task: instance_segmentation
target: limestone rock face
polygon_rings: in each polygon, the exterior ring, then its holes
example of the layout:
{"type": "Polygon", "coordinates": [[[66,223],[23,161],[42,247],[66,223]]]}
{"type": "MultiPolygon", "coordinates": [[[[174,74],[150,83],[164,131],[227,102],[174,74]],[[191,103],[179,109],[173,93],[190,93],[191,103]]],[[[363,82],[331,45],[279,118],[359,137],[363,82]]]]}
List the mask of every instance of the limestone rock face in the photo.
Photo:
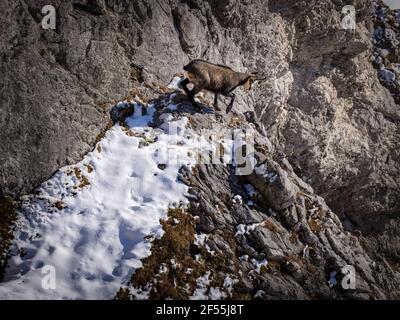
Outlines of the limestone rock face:
{"type": "Polygon", "coordinates": [[[185,2],[135,1],[55,1],[57,30],[41,29],[41,9],[46,2],[25,0],[21,2],[2,1],[2,23],[5,31],[0,43],[2,49],[1,80],[1,192],[15,196],[31,189],[62,165],[78,159],[91,148],[96,138],[108,124],[107,112],[114,102],[122,99],[138,86],[163,85],[192,58],[200,58],[229,65],[240,71],[258,70],[268,76],[267,80],[259,84],[249,96],[239,90],[234,112],[255,111],[256,117],[278,149],[283,149],[298,174],[309,182],[340,215],[356,216],[360,212],[392,211],[399,209],[399,147],[399,109],[396,103],[396,61],[398,46],[398,13],[392,13],[380,3],[374,7],[368,0],[352,1],[357,11],[356,30],[343,30],[341,26],[343,2],[326,0],[312,6],[306,1],[189,1],[185,2]],[[386,67],[374,70],[383,63],[386,67]]]}
{"type": "MultiPolygon", "coordinates": [[[[362,246],[364,239],[358,234],[345,231],[341,221],[321,197],[317,196],[309,185],[300,179],[282,154],[265,153],[261,157],[263,147],[256,142],[254,148],[259,151],[254,169],[250,175],[236,175],[234,166],[215,164],[199,164],[191,168],[182,166],[178,179],[189,187],[188,196],[190,203],[185,216],[191,223],[185,234],[187,239],[198,239],[184,250],[189,251],[184,259],[177,261],[175,250],[158,258],[157,250],[165,250],[165,242],[170,242],[177,227],[171,218],[165,220],[164,225],[166,233],[160,241],[154,242],[153,253],[136,272],[125,288],[120,290],[117,297],[122,299],[131,298],[188,298],[195,294],[195,286],[185,284],[192,283],[198,276],[197,271],[190,275],[184,266],[191,265],[190,270],[204,269],[212,283],[205,286],[206,293],[216,289],[225,298],[289,299],[392,299],[399,296],[399,274],[362,246]],[[340,284],[349,266],[353,265],[357,284],[354,290],[343,290],[340,284]],[[233,286],[228,288],[225,279],[232,279],[233,286]],[[173,284],[177,290],[161,290],[173,284]],[[173,282],[185,278],[185,283],[173,282]]],[[[206,129],[216,136],[227,128],[253,132],[255,141],[269,140],[266,136],[255,130],[253,125],[246,122],[244,117],[229,115],[218,121],[216,115],[210,112],[204,114],[196,113],[187,100],[166,95],[153,101],[157,109],[153,126],[158,126],[166,118],[177,119],[188,116],[188,128],[198,133],[206,129]],[[167,108],[173,99],[177,102],[173,110],[167,108]]],[[[212,298],[211,293],[204,296],[212,298]]]]}
{"type": "MultiPolygon", "coordinates": [[[[333,3],[323,2],[316,6],[308,7],[307,2],[272,2],[270,9],[280,14],[291,27],[287,32],[292,44],[293,52],[290,67],[292,78],[288,78],[290,90],[282,90],[287,99],[279,113],[278,120],[274,125],[269,119],[269,113],[264,113],[260,121],[271,124],[268,131],[271,139],[275,136],[298,174],[313,186],[318,193],[324,196],[332,208],[342,216],[346,215],[355,220],[360,212],[399,211],[399,178],[399,150],[398,152],[400,110],[394,95],[381,85],[379,79],[383,71],[376,71],[370,62],[377,49],[372,46],[377,42],[371,39],[378,8],[364,1],[354,1],[355,7],[360,9],[357,19],[357,26],[350,37],[347,30],[340,30],[340,2],[333,3]],[[317,42],[321,45],[311,45],[317,42]]],[[[386,7],[388,22],[393,17],[386,7]]],[[[394,39],[389,46],[396,46],[394,39]]]]}
{"type": "Polygon", "coordinates": [[[296,185],[290,182],[288,175],[278,164],[270,160],[270,162],[261,164],[260,166],[256,167],[252,175],[250,175],[249,179],[263,196],[264,196],[274,210],[281,210],[285,209],[294,203],[299,190],[296,185]]]}

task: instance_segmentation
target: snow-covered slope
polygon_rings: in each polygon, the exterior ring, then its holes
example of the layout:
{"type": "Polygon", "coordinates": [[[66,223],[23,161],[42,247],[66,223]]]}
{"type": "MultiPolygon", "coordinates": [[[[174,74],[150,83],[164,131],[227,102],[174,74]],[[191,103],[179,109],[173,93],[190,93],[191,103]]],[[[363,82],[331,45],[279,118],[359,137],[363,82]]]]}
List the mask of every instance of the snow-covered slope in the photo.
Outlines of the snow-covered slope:
{"type": "Polygon", "coordinates": [[[144,106],[135,103],[135,112],[126,122],[126,126],[116,125],[111,128],[93,150],[80,163],[62,168],[49,180],[41,185],[34,194],[24,197],[16,232],[16,240],[11,251],[13,255],[9,260],[4,280],[0,285],[0,298],[37,299],[111,299],[121,285],[129,280],[134,270],[142,265],[140,259],[150,254],[150,241],[143,239],[147,236],[159,236],[163,233],[159,220],[165,216],[169,207],[184,205],[187,201],[185,197],[188,187],[177,181],[178,170],[183,165],[190,165],[194,163],[194,153],[187,152],[199,142],[195,139],[183,139],[187,118],[183,117],[175,122],[167,113],[161,128],[150,128],[147,124],[151,121],[156,108],[151,105],[146,108],[146,115],[142,115],[144,106]],[[47,281],[53,266],[56,273],[55,290],[41,284],[47,281]]]}

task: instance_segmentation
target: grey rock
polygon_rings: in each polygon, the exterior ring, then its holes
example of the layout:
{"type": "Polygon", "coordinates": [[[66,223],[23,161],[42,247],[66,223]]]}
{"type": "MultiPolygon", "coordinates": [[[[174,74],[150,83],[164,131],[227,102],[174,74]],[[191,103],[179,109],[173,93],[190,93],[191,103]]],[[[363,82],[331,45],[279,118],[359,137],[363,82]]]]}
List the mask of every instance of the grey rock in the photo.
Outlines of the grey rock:
{"type": "Polygon", "coordinates": [[[296,199],[297,193],[299,191],[298,187],[289,180],[288,175],[277,163],[272,161],[263,164],[265,170],[260,167],[255,169],[252,175],[248,177],[249,180],[265,198],[270,207],[275,210],[283,210],[293,204],[296,199]]]}

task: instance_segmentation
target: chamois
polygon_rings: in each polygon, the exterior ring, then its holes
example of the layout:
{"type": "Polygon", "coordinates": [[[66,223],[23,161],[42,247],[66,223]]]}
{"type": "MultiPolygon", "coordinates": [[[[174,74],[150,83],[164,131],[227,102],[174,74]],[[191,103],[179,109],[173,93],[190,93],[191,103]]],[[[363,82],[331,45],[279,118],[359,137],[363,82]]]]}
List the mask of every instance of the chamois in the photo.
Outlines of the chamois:
{"type": "Polygon", "coordinates": [[[180,85],[186,93],[190,101],[197,110],[201,110],[200,106],[195,102],[194,96],[202,90],[206,90],[214,93],[214,108],[219,111],[218,102],[218,94],[232,98],[225,112],[229,113],[233,106],[235,95],[233,92],[238,86],[244,86],[244,90],[250,91],[254,81],[260,81],[265,79],[267,77],[258,77],[257,72],[251,73],[245,73],[237,72],[226,66],[212,63],[199,59],[195,59],[182,68],[185,72],[186,78],[181,81],[180,85]],[[190,82],[193,86],[192,90],[188,90],[187,86],[190,82]]]}

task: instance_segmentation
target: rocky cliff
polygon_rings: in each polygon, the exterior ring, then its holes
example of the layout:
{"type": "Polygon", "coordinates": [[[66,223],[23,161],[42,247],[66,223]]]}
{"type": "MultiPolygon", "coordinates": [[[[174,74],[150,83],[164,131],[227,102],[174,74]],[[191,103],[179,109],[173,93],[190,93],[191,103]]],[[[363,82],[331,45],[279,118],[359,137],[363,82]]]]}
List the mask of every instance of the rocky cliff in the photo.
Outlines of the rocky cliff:
{"type": "MultiPolygon", "coordinates": [[[[116,101],[138,99],[144,104],[157,100],[157,110],[164,110],[169,102],[165,102],[166,83],[192,58],[200,58],[228,65],[240,71],[257,70],[267,75],[267,79],[248,94],[239,90],[233,111],[237,118],[221,116],[217,121],[214,115],[190,115],[194,131],[213,124],[221,130],[230,126],[255,128],[266,168],[273,168],[281,185],[276,189],[267,187],[262,174],[253,173],[245,180],[233,176],[229,168],[202,164],[194,170],[183,169],[180,176],[196,196],[186,209],[170,212],[171,217],[185,221],[181,231],[191,235],[182,241],[188,257],[203,254],[203,262],[188,259],[186,267],[195,270],[198,279],[206,274],[217,282],[225,283],[218,273],[229,274],[228,288],[238,282],[239,289],[225,291],[225,296],[279,298],[320,298],[324,297],[391,298],[398,296],[398,269],[400,258],[397,220],[400,209],[399,151],[400,127],[398,55],[399,47],[399,14],[391,11],[381,3],[364,0],[350,1],[356,9],[356,30],[344,30],[341,26],[343,8],[348,1],[261,1],[202,1],[120,0],[54,1],[57,21],[55,30],[41,29],[41,9],[48,1],[6,1],[1,2],[1,26],[4,31],[0,40],[1,55],[0,180],[1,193],[15,197],[25,194],[53,175],[58,168],[77,162],[101,140],[110,123],[109,111],[116,101]],[[345,264],[357,265],[360,286],[358,291],[344,292],[330,288],[327,279],[345,264]],[[255,207],[234,203],[235,195],[253,202],[255,207]],[[198,234],[207,234],[206,239],[195,246],[191,245],[198,234]],[[257,199],[251,199],[245,185],[257,190],[257,199]],[[209,255],[206,246],[212,251],[228,253],[222,257],[209,255]],[[191,211],[197,220],[182,217],[184,210],[191,211]],[[264,260],[270,263],[260,268],[264,260]]],[[[151,297],[186,297],[197,289],[192,281],[190,291],[159,294],[153,281],[160,276],[154,265],[166,264],[166,270],[171,270],[171,256],[166,256],[158,261],[151,254],[128,288],[118,293],[123,298],[141,290],[151,297]]],[[[154,252],[167,245],[175,246],[161,237],[154,245],[154,252]]],[[[175,228],[165,223],[164,227],[166,236],[175,228]]],[[[204,105],[212,105],[207,93],[203,98],[204,105]]],[[[181,104],[180,116],[185,115],[185,101],[181,104]]],[[[188,281],[177,268],[181,283],[188,281]]]]}

